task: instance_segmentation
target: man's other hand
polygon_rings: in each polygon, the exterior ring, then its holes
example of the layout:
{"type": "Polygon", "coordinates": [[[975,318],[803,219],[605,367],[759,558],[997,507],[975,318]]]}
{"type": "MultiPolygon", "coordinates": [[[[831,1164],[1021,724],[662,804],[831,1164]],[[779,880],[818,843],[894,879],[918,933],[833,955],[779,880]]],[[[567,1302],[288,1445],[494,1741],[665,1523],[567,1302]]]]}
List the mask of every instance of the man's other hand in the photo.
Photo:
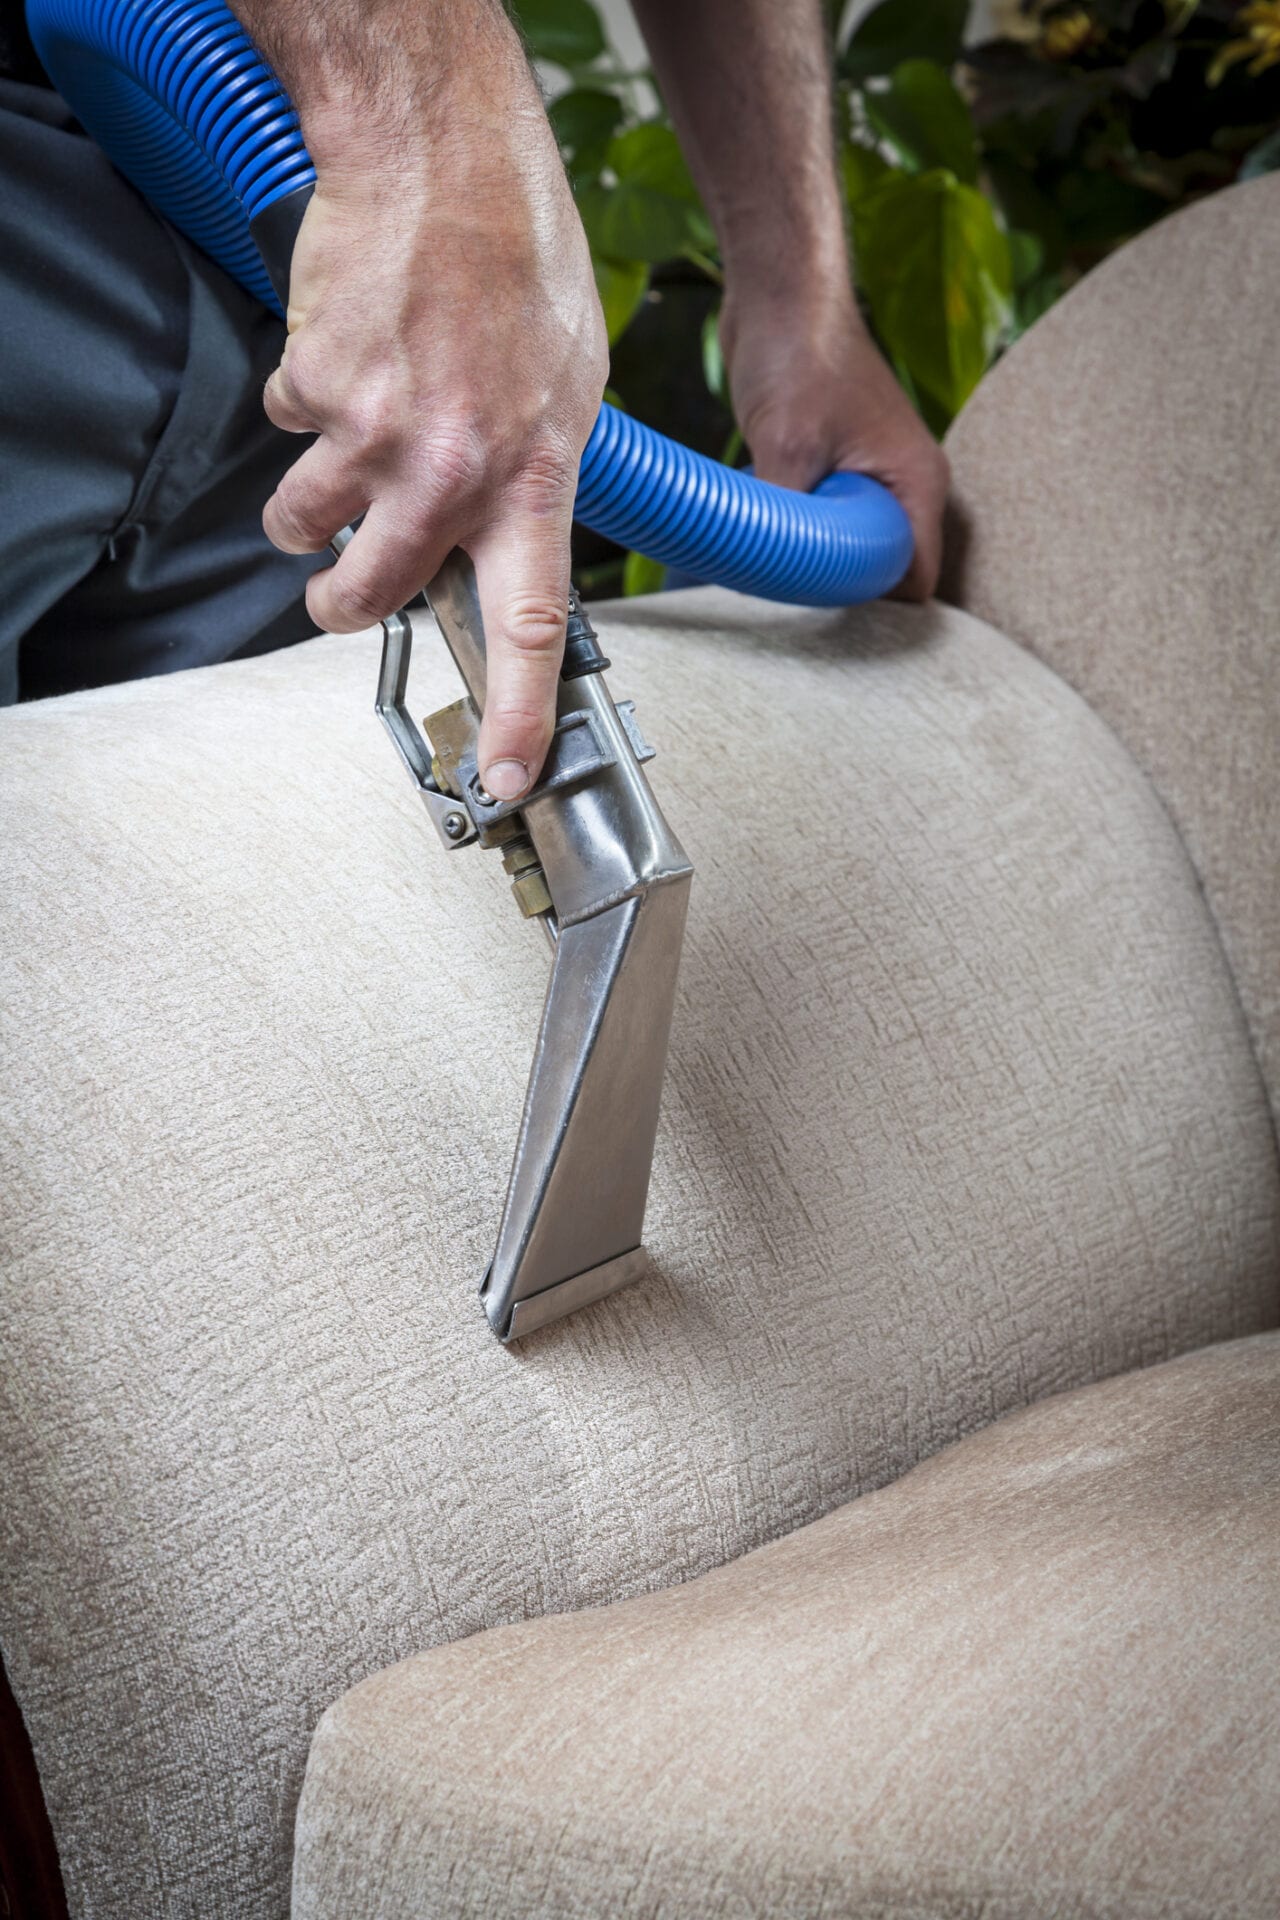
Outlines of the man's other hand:
{"type": "Polygon", "coordinates": [[[735,409],[760,477],[804,491],[833,469],[864,471],[880,480],[899,498],[913,525],[916,557],[897,594],[923,600],[934,590],[940,568],[942,511],[948,482],[947,462],[879,354],[859,314],[853,294],[836,148],[828,24],[833,9],[816,0],[634,0],[671,111],[719,239],[726,274],[720,333],[735,409]]]}
{"type": "Polygon", "coordinates": [[[895,596],[924,601],[935,589],[941,564],[943,512],[950,478],[947,458],[916,412],[870,336],[851,296],[841,292],[808,300],[796,294],[776,304],[767,297],[726,299],[721,332],[735,410],[759,477],[805,492],[830,471],[847,470],[871,474],[897,496],[910,519],[915,541],[914,559],[895,596]]]}

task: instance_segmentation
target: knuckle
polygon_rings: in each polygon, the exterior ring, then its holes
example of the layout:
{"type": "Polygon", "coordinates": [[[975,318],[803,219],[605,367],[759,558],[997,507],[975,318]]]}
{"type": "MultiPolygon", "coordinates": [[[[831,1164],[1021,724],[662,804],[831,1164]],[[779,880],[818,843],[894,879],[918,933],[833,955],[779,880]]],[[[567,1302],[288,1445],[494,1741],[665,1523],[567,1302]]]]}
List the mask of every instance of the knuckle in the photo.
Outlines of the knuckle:
{"type": "Polygon", "coordinates": [[[567,620],[567,603],[541,594],[527,594],[510,598],[504,607],[501,623],[502,636],[521,656],[557,656],[564,643],[567,620]]]}
{"type": "Polygon", "coordinates": [[[544,749],[552,731],[553,717],[545,708],[526,701],[504,699],[492,704],[486,716],[488,738],[497,744],[498,751],[514,751],[526,761],[544,749]]]}
{"type": "Polygon", "coordinates": [[[457,419],[436,423],[422,450],[422,466],[429,495],[449,497],[473,495],[482,488],[489,464],[487,450],[481,433],[473,422],[457,419]]]}
{"type": "Polygon", "coordinates": [[[284,359],[274,379],[287,410],[330,433],[352,458],[371,465],[380,462],[405,439],[404,424],[409,415],[399,376],[394,372],[350,374],[346,355],[329,340],[330,329],[312,327],[291,336],[284,359]]]}
{"type": "Polygon", "coordinates": [[[407,411],[399,397],[386,382],[363,385],[342,397],[339,412],[339,429],[344,440],[356,448],[364,459],[378,463],[403,442],[407,411]]]}
{"type": "Polygon", "coordinates": [[[327,596],[331,613],[343,621],[362,626],[375,624],[393,610],[386,597],[371,579],[339,569],[333,569],[327,596]]]}
{"type": "Polygon", "coordinates": [[[271,383],[277,386],[288,405],[309,412],[324,392],[323,363],[323,349],[306,334],[296,333],[290,337],[280,366],[271,383]]]}
{"type": "Polygon", "coordinates": [[[759,445],[764,448],[772,465],[784,469],[789,473],[807,470],[813,464],[814,452],[811,436],[789,423],[763,426],[751,442],[754,451],[759,445]]]}
{"type": "Polygon", "coordinates": [[[278,428],[287,431],[302,425],[303,411],[291,389],[282,369],[278,369],[267,382],[263,391],[263,407],[268,419],[278,428]]]}
{"type": "Polygon", "coordinates": [[[295,496],[286,479],[282,482],[270,504],[270,530],[273,538],[287,540],[291,545],[309,549],[323,548],[334,529],[330,526],[326,526],[317,511],[295,496]]]}
{"type": "Polygon", "coordinates": [[[762,475],[789,487],[806,487],[819,476],[825,464],[821,450],[815,443],[813,427],[788,414],[765,407],[744,423],[743,430],[756,467],[762,475]]]}

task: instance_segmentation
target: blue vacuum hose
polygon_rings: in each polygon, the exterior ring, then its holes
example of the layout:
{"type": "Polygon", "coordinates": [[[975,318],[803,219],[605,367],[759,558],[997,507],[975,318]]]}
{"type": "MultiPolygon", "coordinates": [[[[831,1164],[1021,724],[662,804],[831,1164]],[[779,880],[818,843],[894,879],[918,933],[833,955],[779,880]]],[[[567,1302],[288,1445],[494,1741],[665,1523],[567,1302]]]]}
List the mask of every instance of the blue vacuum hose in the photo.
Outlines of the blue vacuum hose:
{"type": "MultiPolygon", "coordinates": [[[[282,310],[251,227],[290,196],[309,189],[316,177],[292,105],[222,0],[27,0],[30,33],[48,73],[86,128],[154,206],[265,304],[282,310]]],[[[866,476],[833,473],[808,495],[776,487],[698,455],[605,403],[583,454],[575,512],[585,526],[683,572],[765,598],[816,605],[844,605],[877,597],[899,582],[912,558],[912,535],[905,513],[891,493],[866,476]]]]}

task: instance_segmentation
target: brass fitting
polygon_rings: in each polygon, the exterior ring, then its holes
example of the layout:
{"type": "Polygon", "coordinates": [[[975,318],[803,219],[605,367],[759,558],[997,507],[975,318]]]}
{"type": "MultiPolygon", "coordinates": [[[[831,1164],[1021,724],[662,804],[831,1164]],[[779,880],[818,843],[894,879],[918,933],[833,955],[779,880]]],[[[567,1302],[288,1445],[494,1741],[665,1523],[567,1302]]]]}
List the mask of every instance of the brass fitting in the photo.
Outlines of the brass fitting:
{"type": "MultiPolygon", "coordinates": [[[[477,840],[483,848],[503,848],[503,867],[512,878],[512,892],[524,918],[536,917],[552,910],[552,902],[544,874],[519,814],[514,814],[478,831],[477,840]]],[[[431,774],[438,788],[463,800],[463,788],[458,769],[463,756],[474,751],[478,730],[474,707],[468,698],[463,698],[425,718],[423,724],[432,749],[431,774]]]]}

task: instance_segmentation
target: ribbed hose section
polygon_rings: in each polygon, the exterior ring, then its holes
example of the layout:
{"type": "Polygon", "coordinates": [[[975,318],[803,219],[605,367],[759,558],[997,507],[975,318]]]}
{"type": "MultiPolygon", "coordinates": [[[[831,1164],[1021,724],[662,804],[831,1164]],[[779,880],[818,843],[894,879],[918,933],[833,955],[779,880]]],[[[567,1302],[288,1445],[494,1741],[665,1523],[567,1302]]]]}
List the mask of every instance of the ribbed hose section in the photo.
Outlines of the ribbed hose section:
{"type": "Polygon", "coordinates": [[[29,0],[27,14],[32,40],[50,76],[83,124],[125,174],[162,214],[266,304],[280,311],[249,229],[249,222],[274,201],[316,179],[292,105],[222,0],[29,0]]]}
{"type": "MultiPolygon", "coordinates": [[[[222,0],[26,0],[30,33],[48,73],[86,128],[159,211],[265,304],[280,311],[248,224],[273,203],[316,179],[292,105],[222,0]]],[[[843,605],[878,597],[900,581],[913,555],[911,529],[899,502],[875,481],[853,474],[832,474],[809,496],[771,486],[691,451],[605,404],[583,455],[575,511],[586,527],[697,578],[775,600],[816,605],[843,605]]]]}
{"type": "Polygon", "coordinates": [[[694,577],[766,598],[816,606],[841,606],[883,595],[900,580],[912,556],[912,535],[905,513],[895,497],[872,479],[852,473],[831,474],[809,495],[770,485],[688,449],[606,404],[601,410],[582,459],[575,512],[591,529],[694,577]]]}

